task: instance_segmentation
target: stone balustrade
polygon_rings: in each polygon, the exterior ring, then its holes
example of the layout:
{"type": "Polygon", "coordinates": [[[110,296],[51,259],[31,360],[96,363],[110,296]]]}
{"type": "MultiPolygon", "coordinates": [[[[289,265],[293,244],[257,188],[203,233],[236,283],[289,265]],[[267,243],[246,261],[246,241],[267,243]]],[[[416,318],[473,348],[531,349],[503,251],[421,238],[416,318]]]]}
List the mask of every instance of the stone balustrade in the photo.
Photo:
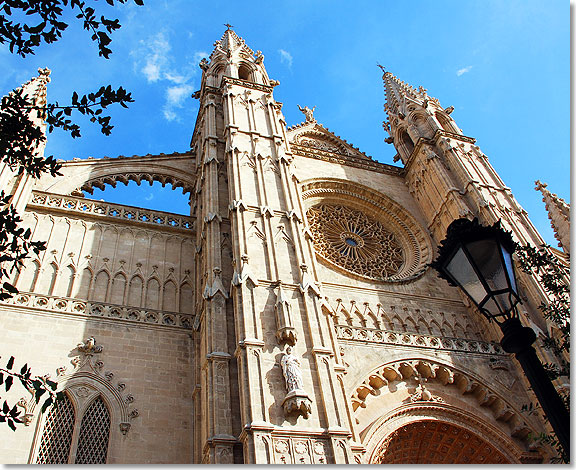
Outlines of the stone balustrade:
{"type": "Polygon", "coordinates": [[[57,195],[38,191],[34,191],[29,206],[33,208],[36,207],[46,207],[55,208],[63,210],[88,214],[99,217],[110,217],[127,221],[163,227],[168,227],[176,229],[193,230],[194,226],[194,218],[175,214],[115,204],[78,197],[57,195]]]}

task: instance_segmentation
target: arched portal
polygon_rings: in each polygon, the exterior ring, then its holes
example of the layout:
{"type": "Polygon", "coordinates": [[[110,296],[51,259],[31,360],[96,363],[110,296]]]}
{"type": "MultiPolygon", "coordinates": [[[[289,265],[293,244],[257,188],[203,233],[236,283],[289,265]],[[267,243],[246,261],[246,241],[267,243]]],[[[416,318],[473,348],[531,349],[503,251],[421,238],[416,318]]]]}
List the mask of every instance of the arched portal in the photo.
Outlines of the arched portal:
{"type": "Polygon", "coordinates": [[[511,464],[512,462],[487,441],[478,435],[458,426],[446,422],[431,420],[421,420],[404,425],[387,436],[379,447],[370,463],[379,464],[511,464]]]}

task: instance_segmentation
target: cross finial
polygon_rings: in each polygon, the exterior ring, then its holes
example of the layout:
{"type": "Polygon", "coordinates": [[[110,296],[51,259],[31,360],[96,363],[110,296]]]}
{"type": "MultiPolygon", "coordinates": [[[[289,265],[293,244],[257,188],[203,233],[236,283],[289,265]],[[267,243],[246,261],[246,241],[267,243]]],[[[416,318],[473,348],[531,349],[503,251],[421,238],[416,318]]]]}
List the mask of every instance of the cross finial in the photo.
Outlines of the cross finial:
{"type": "Polygon", "coordinates": [[[384,67],[385,66],[380,65],[382,64],[377,63],[377,66],[385,73],[386,71],[384,67]]]}
{"type": "Polygon", "coordinates": [[[223,25],[226,26],[228,30],[234,27],[233,26],[233,25],[227,23],[223,25]]]}

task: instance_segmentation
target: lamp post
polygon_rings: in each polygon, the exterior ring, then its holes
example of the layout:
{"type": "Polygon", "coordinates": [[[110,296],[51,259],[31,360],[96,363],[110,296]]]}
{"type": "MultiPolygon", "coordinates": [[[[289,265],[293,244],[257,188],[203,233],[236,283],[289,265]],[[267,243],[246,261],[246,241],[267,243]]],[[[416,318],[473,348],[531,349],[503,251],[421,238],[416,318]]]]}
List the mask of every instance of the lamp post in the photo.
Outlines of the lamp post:
{"type": "Polygon", "coordinates": [[[532,329],[521,325],[516,306],[520,302],[512,260],[515,245],[510,234],[502,229],[499,222],[489,227],[480,225],[477,220],[460,219],[455,221],[448,227],[446,239],[441,242],[438,257],[430,265],[439,272],[440,276],[454,286],[461,288],[489,321],[495,321],[500,327],[503,333],[501,344],[506,352],[515,354],[565,453],[569,456],[570,416],[563,402],[549,378],[532,345],[537,336],[532,329]]]}

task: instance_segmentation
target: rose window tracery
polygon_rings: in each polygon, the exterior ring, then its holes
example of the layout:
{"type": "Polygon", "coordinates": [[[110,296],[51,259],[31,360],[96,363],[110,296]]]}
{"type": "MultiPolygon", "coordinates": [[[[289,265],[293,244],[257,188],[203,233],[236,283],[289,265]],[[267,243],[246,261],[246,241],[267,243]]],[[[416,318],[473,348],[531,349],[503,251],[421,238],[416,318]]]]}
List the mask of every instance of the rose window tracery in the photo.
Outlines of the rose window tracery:
{"type": "Polygon", "coordinates": [[[394,234],[379,221],[363,212],[342,205],[330,204],[320,204],[312,207],[307,211],[307,216],[317,253],[326,259],[351,272],[377,280],[386,280],[399,273],[405,263],[405,256],[401,245],[394,234]]]}

